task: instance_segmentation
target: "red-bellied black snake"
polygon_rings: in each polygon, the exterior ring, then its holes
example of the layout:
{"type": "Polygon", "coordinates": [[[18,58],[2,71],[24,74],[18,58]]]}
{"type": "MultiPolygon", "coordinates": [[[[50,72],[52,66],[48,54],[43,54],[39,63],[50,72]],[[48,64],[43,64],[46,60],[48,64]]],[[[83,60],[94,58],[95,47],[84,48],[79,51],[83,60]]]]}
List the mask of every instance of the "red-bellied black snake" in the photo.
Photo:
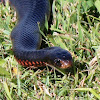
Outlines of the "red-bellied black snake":
{"type": "Polygon", "coordinates": [[[23,66],[29,66],[38,67],[45,66],[47,64],[52,65],[56,67],[63,68],[67,68],[71,66],[72,62],[72,57],[70,53],[66,50],[63,49],[59,47],[48,47],[43,49],[39,49],[41,42],[41,36],[39,28],[39,25],[41,29],[43,29],[45,21],[45,16],[47,16],[48,18],[50,10],[49,9],[49,0],[10,0],[11,4],[15,7],[18,14],[18,22],[17,24],[11,33],[11,37],[13,48],[14,55],[20,65],[21,64],[23,66]]]}

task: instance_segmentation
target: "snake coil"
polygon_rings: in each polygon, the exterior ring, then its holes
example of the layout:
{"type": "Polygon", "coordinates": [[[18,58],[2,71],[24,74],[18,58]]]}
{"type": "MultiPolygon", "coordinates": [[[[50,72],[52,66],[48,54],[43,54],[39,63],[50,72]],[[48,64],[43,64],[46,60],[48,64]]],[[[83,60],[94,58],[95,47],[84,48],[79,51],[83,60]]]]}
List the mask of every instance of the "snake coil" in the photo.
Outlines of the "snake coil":
{"type": "Polygon", "coordinates": [[[13,47],[14,55],[18,62],[20,64],[24,66],[38,67],[45,66],[47,64],[52,65],[56,67],[63,68],[67,68],[71,66],[72,62],[72,57],[70,53],[66,50],[63,49],[59,47],[48,47],[43,49],[39,49],[41,42],[41,36],[38,25],[38,22],[40,27],[44,26],[45,20],[45,16],[49,16],[49,11],[50,13],[49,6],[49,1],[47,0],[10,0],[11,4],[15,7],[18,14],[18,22],[14,29],[13,30],[11,34],[11,38],[13,47]]]}

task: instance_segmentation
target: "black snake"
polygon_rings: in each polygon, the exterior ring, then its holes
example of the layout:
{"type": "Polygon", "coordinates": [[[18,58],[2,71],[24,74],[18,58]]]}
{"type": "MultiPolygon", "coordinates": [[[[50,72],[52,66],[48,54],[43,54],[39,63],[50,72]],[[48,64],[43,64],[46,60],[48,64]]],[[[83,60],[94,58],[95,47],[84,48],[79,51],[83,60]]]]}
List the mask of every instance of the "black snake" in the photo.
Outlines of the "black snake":
{"type": "Polygon", "coordinates": [[[49,0],[10,0],[11,4],[15,7],[18,14],[18,22],[14,29],[13,30],[11,34],[11,38],[12,42],[14,55],[18,62],[20,64],[24,66],[38,67],[45,66],[47,64],[52,65],[56,67],[63,68],[67,68],[71,66],[72,62],[72,57],[70,53],[66,50],[63,49],[59,47],[48,47],[43,49],[39,49],[39,48],[41,44],[41,35],[39,27],[42,29],[44,28],[45,18],[45,16],[49,16],[50,9],[49,6],[49,0]]]}

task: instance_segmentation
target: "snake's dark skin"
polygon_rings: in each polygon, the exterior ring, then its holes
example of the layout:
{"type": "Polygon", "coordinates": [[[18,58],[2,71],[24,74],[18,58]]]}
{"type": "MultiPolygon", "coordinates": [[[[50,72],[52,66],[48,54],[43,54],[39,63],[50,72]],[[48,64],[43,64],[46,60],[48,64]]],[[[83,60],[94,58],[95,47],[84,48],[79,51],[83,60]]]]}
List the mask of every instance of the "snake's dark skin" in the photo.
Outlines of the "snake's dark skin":
{"type": "Polygon", "coordinates": [[[49,1],[47,0],[10,0],[11,3],[15,8],[18,14],[18,22],[17,24],[13,30],[11,34],[11,38],[12,42],[14,55],[19,64],[21,64],[23,66],[32,67],[30,68],[45,66],[47,64],[52,65],[56,67],[63,68],[67,68],[71,66],[72,62],[72,57],[70,53],[66,50],[63,49],[59,47],[48,47],[43,49],[39,49],[41,44],[41,34],[39,28],[40,27],[43,31],[45,20],[46,15],[48,19],[50,10],[49,5],[49,1]]]}

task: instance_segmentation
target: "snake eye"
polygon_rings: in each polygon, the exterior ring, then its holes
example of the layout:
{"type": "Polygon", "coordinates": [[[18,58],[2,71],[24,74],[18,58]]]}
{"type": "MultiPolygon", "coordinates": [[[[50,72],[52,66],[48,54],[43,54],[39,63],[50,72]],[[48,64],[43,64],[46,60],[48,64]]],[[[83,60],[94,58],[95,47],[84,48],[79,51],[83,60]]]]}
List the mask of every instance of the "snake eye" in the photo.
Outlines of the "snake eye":
{"type": "Polygon", "coordinates": [[[56,59],[54,61],[56,67],[57,65],[57,67],[61,66],[61,64],[60,59],[56,59]]]}

